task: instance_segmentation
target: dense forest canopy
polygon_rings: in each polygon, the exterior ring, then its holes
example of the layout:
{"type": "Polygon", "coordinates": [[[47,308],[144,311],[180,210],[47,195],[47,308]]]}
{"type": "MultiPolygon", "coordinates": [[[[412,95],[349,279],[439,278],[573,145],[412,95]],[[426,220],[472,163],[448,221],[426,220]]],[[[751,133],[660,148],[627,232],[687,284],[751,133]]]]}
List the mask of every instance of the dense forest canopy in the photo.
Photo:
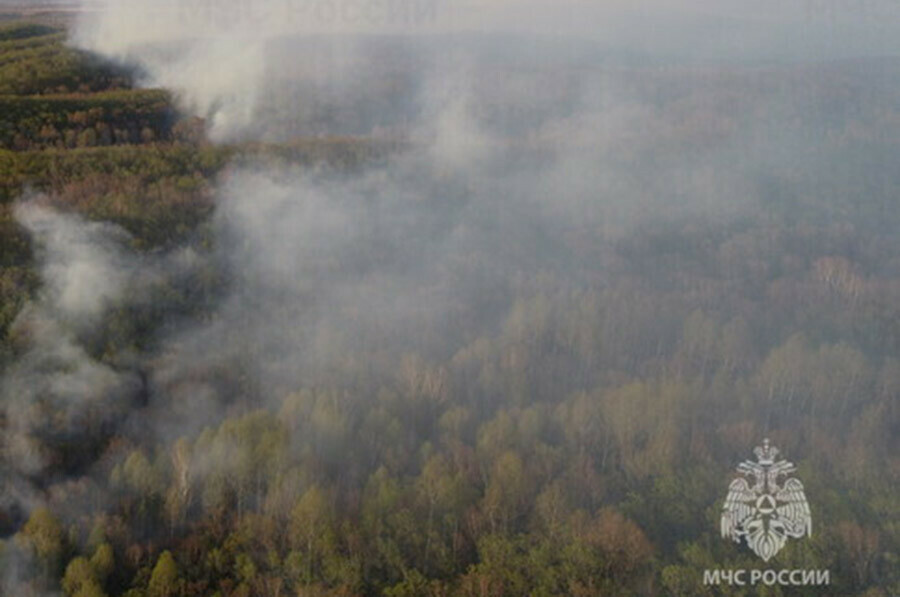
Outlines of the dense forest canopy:
{"type": "Polygon", "coordinates": [[[326,36],[282,37],[239,58],[217,45],[141,46],[136,65],[98,55],[113,40],[71,42],[68,17],[0,24],[0,594],[159,597],[638,595],[815,595],[889,597],[900,592],[900,216],[895,207],[900,191],[900,61],[886,57],[776,63],[655,60],[585,44],[485,36],[326,36]],[[719,517],[735,469],[766,437],[797,465],[814,519],[812,536],[789,542],[769,564],[720,534],[719,517]],[[704,569],[830,569],[829,587],[706,587],[704,569]],[[237,80],[204,80],[204,69],[232,56],[237,80]]]}

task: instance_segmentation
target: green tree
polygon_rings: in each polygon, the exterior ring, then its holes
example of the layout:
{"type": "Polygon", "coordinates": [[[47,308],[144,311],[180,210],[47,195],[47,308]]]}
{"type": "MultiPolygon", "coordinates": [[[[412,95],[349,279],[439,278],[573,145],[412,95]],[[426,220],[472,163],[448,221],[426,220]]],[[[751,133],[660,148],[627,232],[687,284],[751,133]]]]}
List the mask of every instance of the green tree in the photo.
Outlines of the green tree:
{"type": "Polygon", "coordinates": [[[63,527],[47,507],[39,507],[34,510],[23,528],[22,535],[27,544],[33,548],[36,555],[43,565],[45,575],[49,575],[60,566],[65,544],[63,527]]]}
{"type": "Polygon", "coordinates": [[[115,567],[114,553],[112,547],[107,543],[102,543],[97,548],[91,558],[90,563],[96,575],[98,580],[101,584],[105,583],[109,576],[113,571],[115,567]]]}
{"type": "Polygon", "coordinates": [[[320,558],[331,542],[332,525],[334,515],[330,498],[324,491],[317,486],[313,486],[304,494],[293,509],[291,515],[291,531],[296,547],[302,552],[306,562],[306,583],[311,582],[320,563],[320,558]]]}
{"type": "Polygon", "coordinates": [[[178,568],[174,558],[168,550],[163,552],[158,559],[151,575],[148,587],[148,593],[149,597],[171,597],[176,594],[178,583],[178,568]]]}
{"type": "Polygon", "coordinates": [[[72,596],[79,592],[83,585],[90,583],[97,584],[97,576],[95,570],[87,558],[79,556],[73,559],[66,568],[61,584],[63,589],[66,594],[72,596]]]}
{"type": "Polygon", "coordinates": [[[83,584],[76,593],[74,593],[73,597],[106,597],[106,593],[102,589],[96,582],[91,581],[83,584]]]}

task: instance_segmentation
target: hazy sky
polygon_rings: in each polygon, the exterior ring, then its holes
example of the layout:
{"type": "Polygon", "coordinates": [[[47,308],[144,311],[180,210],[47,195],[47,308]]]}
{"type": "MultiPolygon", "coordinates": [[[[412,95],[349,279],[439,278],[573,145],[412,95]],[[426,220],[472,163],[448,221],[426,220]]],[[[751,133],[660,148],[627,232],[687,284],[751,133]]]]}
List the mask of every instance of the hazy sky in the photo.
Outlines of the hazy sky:
{"type": "Polygon", "coordinates": [[[456,27],[493,30],[504,29],[586,37],[636,50],[704,58],[807,58],[895,53],[900,49],[900,3],[884,0],[839,1],[835,0],[761,0],[750,2],[731,0],[644,0],[640,2],[568,0],[552,2],[545,0],[469,0],[453,4],[452,0],[436,0],[447,7],[456,27]]]}
{"type": "Polygon", "coordinates": [[[386,32],[423,33],[472,31],[530,33],[589,39],[631,51],[701,59],[812,59],[900,53],[900,3],[889,0],[761,0],[750,2],[731,0],[644,0],[639,2],[572,0],[227,0],[195,0],[187,3],[180,0],[98,0],[85,5],[101,8],[106,23],[115,23],[116,34],[127,33],[131,42],[153,35],[155,21],[162,21],[169,34],[174,23],[180,31],[214,35],[226,27],[241,35],[305,32],[386,32]],[[161,17],[162,13],[176,13],[179,18],[161,17]]]}

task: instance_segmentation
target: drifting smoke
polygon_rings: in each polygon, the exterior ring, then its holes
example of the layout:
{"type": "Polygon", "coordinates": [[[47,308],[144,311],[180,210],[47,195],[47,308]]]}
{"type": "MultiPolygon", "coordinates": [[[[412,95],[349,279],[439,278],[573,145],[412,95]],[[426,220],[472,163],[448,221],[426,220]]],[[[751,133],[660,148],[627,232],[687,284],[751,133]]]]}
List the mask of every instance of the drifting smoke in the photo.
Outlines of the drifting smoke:
{"type": "MultiPolygon", "coordinates": [[[[320,96],[321,109],[328,110],[331,103],[351,94],[358,101],[368,85],[380,82],[363,74],[364,64],[358,64],[352,73],[348,61],[361,57],[350,34],[382,34],[420,27],[428,30],[437,18],[439,0],[392,0],[358,9],[365,3],[295,0],[262,2],[147,2],[143,0],[106,1],[98,12],[88,12],[73,35],[75,45],[142,68],[145,84],[176,90],[186,110],[207,118],[212,139],[259,138],[277,134],[272,112],[289,110],[292,118],[308,108],[296,101],[299,93],[313,91],[320,96]],[[298,44],[300,35],[321,37],[298,44]],[[341,35],[340,41],[321,39],[325,35],[341,35]]],[[[307,126],[314,119],[307,113],[307,126]]]]}
{"type": "MultiPolygon", "coordinates": [[[[808,0],[748,4],[736,1],[656,0],[635,5],[631,2],[408,0],[337,0],[199,1],[104,0],[89,7],[73,33],[74,45],[141,68],[144,84],[176,90],[186,111],[206,117],[213,140],[258,139],[281,140],[289,133],[368,134],[374,128],[407,125],[418,117],[416,99],[426,71],[441,79],[453,76],[444,57],[462,54],[482,67],[499,59],[546,74],[577,64],[595,65],[615,58],[661,65],[676,61],[719,62],[782,62],[846,58],[862,55],[897,55],[897,5],[873,0],[851,10],[837,2],[808,0]]],[[[519,110],[541,104],[534,97],[517,97],[514,104],[519,110]]],[[[473,89],[483,94],[485,80],[473,89]]]]}
{"type": "MultiPolygon", "coordinates": [[[[19,207],[15,215],[31,234],[41,249],[42,275],[44,287],[41,297],[21,312],[13,328],[15,333],[27,336],[28,350],[7,373],[3,390],[9,421],[3,447],[8,463],[14,463],[21,473],[38,476],[52,466],[52,456],[45,451],[48,444],[74,442],[80,430],[87,434],[92,425],[101,425],[116,409],[117,397],[126,396],[132,391],[135,379],[120,375],[88,354],[79,339],[92,327],[98,324],[105,309],[120,300],[129,274],[117,257],[114,240],[118,232],[109,226],[87,223],[71,216],[60,215],[36,204],[29,203],[19,207]],[[51,423],[41,414],[50,411],[63,414],[51,423]]],[[[118,404],[120,412],[128,405],[118,404]]]]}
{"type": "MultiPolygon", "coordinates": [[[[0,446],[3,456],[0,466],[0,507],[6,512],[20,515],[41,502],[40,490],[50,488],[63,470],[78,470],[90,465],[97,454],[97,439],[130,410],[129,400],[137,392],[138,380],[134,375],[119,372],[89,354],[84,343],[85,334],[102,319],[105,310],[121,299],[130,275],[120,260],[117,246],[121,238],[120,232],[110,226],[87,223],[75,217],[60,215],[35,201],[17,207],[16,218],[31,234],[40,250],[41,274],[44,286],[40,297],[21,311],[13,326],[13,333],[21,337],[27,349],[5,373],[0,390],[6,421],[0,446]]],[[[16,594],[20,573],[30,565],[30,554],[16,550],[12,544],[5,555],[0,584],[4,594],[16,594]]]]}
{"type": "Polygon", "coordinates": [[[38,197],[17,206],[15,215],[35,241],[43,286],[37,299],[23,308],[11,329],[24,351],[4,374],[2,395],[7,423],[2,443],[3,465],[12,473],[4,478],[12,483],[24,477],[49,485],[56,475],[86,470],[103,447],[103,442],[136,406],[144,390],[136,356],[123,348],[116,355],[99,354],[110,330],[105,329],[112,311],[125,309],[131,316],[139,316],[141,309],[154,309],[152,302],[160,300],[158,287],[189,277],[196,263],[190,250],[177,250],[164,257],[141,257],[127,250],[128,234],[113,225],[88,222],[76,216],[55,212],[38,197]]]}
{"type": "MultiPolygon", "coordinates": [[[[770,146],[750,147],[741,133],[778,128],[755,120],[721,131],[712,122],[690,156],[658,153],[666,139],[678,140],[682,123],[656,104],[666,87],[642,91],[614,62],[610,68],[584,68],[609,62],[592,43],[444,35],[445,30],[467,26],[466,20],[434,27],[438,36],[387,37],[382,34],[409,26],[410,13],[394,12],[394,18],[330,26],[294,15],[290,3],[201,3],[188,10],[180,3],[111,0],[84,15],[72,39],[81,46],[138,66],[148,84],[177,89],[186,110],[204,116],[215,139],[276,138],[307,132],[372,132],[402,130],[414,149],[357,175],[245,165],[222,184],[215,227],[220,249],[213,261],[227,269],[232,284],[211,324],[194,326],[159,343],[158,354],[147,363],[133,364],[123,372],[87,352],[84,343],[109,306],[136,303],[149,278],[182,277],[183,269],[122,256],[118,231],[28,205],[17,214],[42,250],[44,296],[22,313],[16,329],[27,330],[29,350],[7,374],[4,385],[13,431],[3,444],[6,455],[24,474],[39,475],[55,465],[43,442],[67,446],[92,433],[87,427],[120,421],[142,392],[153,392],[150,411],[137,411],[134,433],[176,437],[208,426],[242,390],[277,399],[276,389],[353,379],[335,365],[346,355],[381,350],[386,363],[412,352],[448,358],[479,329],[499,326],[508,312],[512,279],[545,271],[574,276],[582,265],[573,250],[578,238],[593,237],[615,243],[651,214],[658,218],[700,216],[712,220],[733,216],[753,200],[755,173],[772,155],[770,146]],[[235,366],[246,369],[249,387],[238,389],[215,383],[216,373],[235,366]],[[58,429],[44,427],[41,403],[66,413],[58,429]],[[149,390],[136,379],[135,370],[149,371],[149,390]],[[494,254],[494,263],[480,263],[478,254],[494,254]]],[[[778,90],[761,101],[785,103],[778,90]]]]}
{"type": "MultiPolygon", "coordinates": [[[[604,251],[651,220],[731,221],[759,201],[758,172],[809,140],[783,132],[781,117],[763,121],[757,104],[785,106],[784,121],[803,109],[790,88],[775,87],[753,98],[725,98],[730,121],[696,120],[697,106],[678,106],[683,73],[662,74],[656,87],[638,84],[623,65],[642,64],[648,49],[626,40],[616,53],[592,40],[489,38],[459,32],[477,28],[473,10],[456,10],[453,23],[434,26],[435,36],[388,37],[409,24],[390,20],[324,27],[314,19],[283,19],[286,3],[203,4],[109,0],[83,18],[73,38],[77,45],[138,66],[146,84],[176,89],[186,111],[205,117],[214,140],[281,140],[302,134],[339,133],[404,136],[409,148],[357,172],[244,163],[221,180],[212,224],[215,249],[202,257],[186,249],[150,259],[126,252],[121,230],[58,214],[30,202],[16,212],[39,248],[43,294],[23,311],[14,327],[27,349],[4,376],[2,390],[9,430],[2,443],[5,486],[0,503],[26,509],[53,496],[52,485],[74,472],[89,474],[113,432],[139,444],[190,436],[219,421],[235,406],[274,405],[297,387],[355,387],[361,379],[395,383],[406,355],[465,364],[470,343],[488,329],[511,342],[516,333],[515,297],[537,295],[537,285],[583,290],[604,280],[583,280],[588,268],[602,278],[609,257],[604,251]],[[99,355],[97,333],[112,310],[139,310],[156,300],[157,285],[189,284],[193,272],[206,268],[219,270],[228,283],[209,318],[161,327],[151,349],[99,355]],[[584,238],[595,239],[596,251],[582,251],[584,238]],[[67,448],[84,445],[75,461],[67,448]]],[[[550,393],[592,386],[590,368],[581,366],[532,391],[550,393]]],[[[501,20],[498,1],[485,22],[501,20]]]]}

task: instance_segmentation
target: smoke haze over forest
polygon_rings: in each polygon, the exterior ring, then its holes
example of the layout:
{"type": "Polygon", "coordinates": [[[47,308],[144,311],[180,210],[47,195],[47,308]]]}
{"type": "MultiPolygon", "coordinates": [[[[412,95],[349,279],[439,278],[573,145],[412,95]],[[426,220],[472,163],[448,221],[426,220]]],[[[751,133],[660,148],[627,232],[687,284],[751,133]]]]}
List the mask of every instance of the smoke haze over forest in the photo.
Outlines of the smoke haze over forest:
{"type": "Polygon", "coordinates": [[[715,519],[732,470],[765,436],[773,439],[799,465],[823,533],[785,552],[785,565],[831,567],[845,595],[887,596],[899,586],[900,297],[896,164],[900,106],[899,9],[888,2],[85,2],[65,42],[101,64],[83,68],[111,90],[72,85],[63,101],[81,101],[88,90],[114,102],[132,91],[124,79],[171,92],[174,106],[155,121],[151,108],[109,110],[110,124],[83,125],[97,113],[73,111],[29,136],[9,134],[14,151],[53,156],[46,183],[22,185],[8,214],[34,271],[16,261],[6,285],[25,297],[5,305],[0,387],[0,586],[9,595],[696,595],[700,567],[747,561],[747,554],[719,539],[715,519]],[[62,155],[94,156],[90,168],[66,165],[62,155]],[[115,115],[135,109],[138,126],[115,115]]]}

